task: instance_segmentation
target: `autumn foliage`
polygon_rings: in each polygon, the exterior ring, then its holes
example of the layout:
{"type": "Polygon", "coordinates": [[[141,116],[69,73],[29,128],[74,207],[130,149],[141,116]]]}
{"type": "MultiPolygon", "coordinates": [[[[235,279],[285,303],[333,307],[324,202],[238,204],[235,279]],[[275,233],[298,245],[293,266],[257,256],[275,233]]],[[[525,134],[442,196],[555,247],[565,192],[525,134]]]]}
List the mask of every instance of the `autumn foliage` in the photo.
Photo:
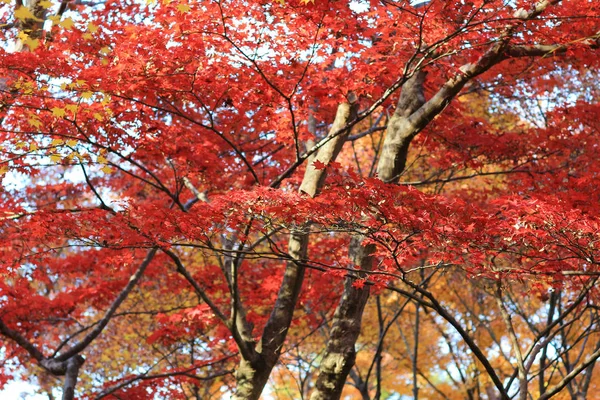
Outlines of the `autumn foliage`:
{"type": "Polygon", "coordinates": [[[0,362],[0,384],[26,380],[51,398],[77,399],[340,399],[420,398],[425,399],[595,399],[600,388],[596,362],[600,355],[598,279],[600,275],[600,109],[599,100],[600,2],[577,0],[493,0],[412,2],[401,0],[251,0],[108,0],[102,1],[0,0],[0,362]]]}

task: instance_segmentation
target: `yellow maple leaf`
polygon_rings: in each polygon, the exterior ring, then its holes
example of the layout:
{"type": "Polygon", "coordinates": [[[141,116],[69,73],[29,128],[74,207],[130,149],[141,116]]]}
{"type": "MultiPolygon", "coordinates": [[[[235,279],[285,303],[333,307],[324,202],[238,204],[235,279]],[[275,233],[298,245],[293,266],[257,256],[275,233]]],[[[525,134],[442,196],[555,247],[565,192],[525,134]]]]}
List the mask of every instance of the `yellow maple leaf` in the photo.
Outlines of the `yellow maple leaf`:
{"type": "Polygon", "coordinates": [[[35,39],[29,38],[28,39],[24,41],[24,44],[28,46],[28,48],[32,51],[34,51],[39,47],[40,43],[39,39],[35,39]]]}
{"type": "Polygon", "coordinates": [[[62,158],[63,157],[59,154],[55,153],[50,155],[50,160],[53,162],[59,162],[62,158]]]}
{"type": "Polygon", "coordinates": [[[66,18],[59,22],[59,26],[60,26],[66,29],[71,29],[74,25],[74,21],[69,17],[66,18]]]}
{"type": "Polygon", "coordinates": [[[43,0],[38,3],[40,7],[47,9],[51,7],[52,7],[52,2],[48,0],[43,0]]]}
{"type": "Polygon", "coordinates": [[[5,174],[9,170],[8,166],[4,165],[5,166],[0,167],[0,176],[5,174]]]}
{"type": "Polygon", "coordinates": [[[181,13],[186,13],[190,11],[192,9],[186,4],[180,4],[177,6],[177,10],[181,13]]]}
{"type": "Polygon", "coordinates": [[[36,128],[38,128],[42,125],[42,121],[40,120],[35,116],[30,116],[28,119],[28,123],[32,126],[36,128]]]}
{"type": "Polygon", "coordinates": [[[113,171],[113,169],[109,166],[107,165],[102,168],[101,167],[101,171],[108,174],[108,173],[112,173],[113,171]]]}
{"type": "Polygon", "coordinates": [[[102,164],[106,164],[107,163],[107,159],[104,156],[100,155],[97,158],[97,162],[102,164]]]}
{"type": "Polygon", "coordinates": [[[73,147],[77,145],[78,143],[78,141],[73,139],[70,139],[66,141],[66,143],[69,147],[73,147]]]}
{"type": "Polygon", "coordinates": [[[78,109],[78,106],[74,104],[70,104],[65,106],[65,109],[73,113],[76,113],[78,109]]]}
{"type": "Polygon", "coordinates": [[[90,23],[87,24],[87,28],[90,33],[92,33],[92,34],[97,32],[99,28],[98,26],[90,22],[90,23]]]}
{"type": "Polygon", "coordinates": [[[52,113],[55,117],[60,118],[64,117],[66,113],[65,110],[66,109],[55,107],[51,109],[52,113]]]}
{"type": "Polygon", "coordinates": [[[91,40],[93,39],[93,35],[89,33],[85,32],[82,36],[83,39],[87,40],[91,40]]]}
{"type": "Polygon", "coordinates": [[[52,146],[59,146],[63,144],[65,142],[61,139],[55,138],[57,139],[53,139],[51,143],[52,146]]]}
{"type": "Polygon", "coordinates": [[[32,82],[26,81],[28,82],[23,82],[21,86],[24,94],[29,94],[33,93],[34,85],[34,83],[32,82]]]}
{"type": "Polygon", "coordinates": [[[103,55],[108,55],[110,52],[111,51],[109,47],[107,46],[105,46],[100,49],[100,53],[103,55]]]}
{"type": "Polygon", "coordinates": [[[98,113],[94,113],[93,116],[96,120],[101,121],[103,120],[103,116],[102,115],[98,113]]]}
{"type": "Polygon", "coordinates": [[[14,15],[16,18],[22,21],[29,20],[27,19],[38,21],[42,21],[34,15],[29,8],[25,6],[22,6],[15,10],[14,15]]]}
{"type": "Polygon", "coordinates": [[[29,151],[33,152],[38,150],[38,148],[37,143],[33,142],[29,144],[29,151]]]}
{"type": "Polygon", "coordinates": [[[90,91],[86,91],[82,93],[81,98],[86,100],[91,99],[94,93],[90,91]]]}

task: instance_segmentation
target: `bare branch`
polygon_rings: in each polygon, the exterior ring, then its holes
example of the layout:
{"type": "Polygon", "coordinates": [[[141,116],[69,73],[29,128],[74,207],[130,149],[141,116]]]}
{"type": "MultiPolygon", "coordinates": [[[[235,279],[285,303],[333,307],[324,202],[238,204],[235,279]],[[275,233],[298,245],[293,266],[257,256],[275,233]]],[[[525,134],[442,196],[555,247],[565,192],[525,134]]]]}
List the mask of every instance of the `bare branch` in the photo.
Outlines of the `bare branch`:
{"type": "Polygon", "coordinates": [[[141,278],[144,272],[153,259],[158,249],[157,247],[153,247],[148,253],[138,268],[130,278],[128,283],[113,302],[99,323],[78,343],[56,357],[55,360],[60,361],[66,361],[86,348],[103,330],[110,321],[113,315],[121,304],[128,296],[137,283],[141,278]]]}

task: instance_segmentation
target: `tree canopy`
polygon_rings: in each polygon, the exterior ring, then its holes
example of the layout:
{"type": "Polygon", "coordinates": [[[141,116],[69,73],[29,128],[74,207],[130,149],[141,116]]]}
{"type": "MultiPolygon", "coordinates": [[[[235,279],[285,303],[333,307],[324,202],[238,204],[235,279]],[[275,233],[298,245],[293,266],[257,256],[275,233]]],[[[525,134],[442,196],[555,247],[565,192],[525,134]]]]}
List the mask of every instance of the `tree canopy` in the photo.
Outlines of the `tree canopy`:
{"type": "Polygon", "coordinates": [[[261,398],[324,399],[585,399],[600,390],[596,361],[600,356],[598,279],[600,275],[600,148],[599,91],[600,3],[592,0],[476,0],[412,2],[401,0],[207,0],[195,2],[180,0],[0,0],[0,315],[0,386],[17,379],[31,382],[51,399],[257,399],[261,398]]]}

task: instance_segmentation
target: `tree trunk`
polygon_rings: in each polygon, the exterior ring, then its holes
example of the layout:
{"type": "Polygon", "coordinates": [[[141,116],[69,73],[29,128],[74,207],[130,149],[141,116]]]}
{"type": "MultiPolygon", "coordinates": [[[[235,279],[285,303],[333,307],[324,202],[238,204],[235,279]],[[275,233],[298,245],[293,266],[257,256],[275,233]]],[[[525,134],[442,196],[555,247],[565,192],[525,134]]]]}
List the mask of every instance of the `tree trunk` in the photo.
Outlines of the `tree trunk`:
{"type": "MultiPolygon", "coordinates": [[[[335,312],[333,325],[325,354],[320,365],[319,373],[315,389],[311,396],[310,400],[330,400],[339,399],[347,376],[354,364],[356,355],[355,343],[360,333],[362,316],[370,291],[368,286],[360,288],[354,285],[356,279],[349,277],[345,279],[343,296],[335,312]]],[[[361,274],[364,274],[372,269],[372,253],[375,249],[375,245],[362,246],[363,237],[354,237],[351,242],[350,249],[350,255],[355,263],[360,266],[361,274]]]]}
{"type": "MultiPolygon", "coordinates": [[[[288,248],[289,259],[273,310],[264,328],[261,340],[257,346],[254,360],[242,360],[236,372],[237,389],[234,399],[239,400],[251,400],[258,399],[266,384],[271,372],[278,360],[291,323],[298,298],[300,294],[304,277],[308,243],[308,225],[292,231],[289,239],[288,248]]],[[[339,131],[354,117],[356,109],[355,104],[343,103],[338,106],[335,119],[330,131],[330,135],[338,134],[332,138],[309,160],[300,190],[312,197],[318,194],[325,180],[326,170],[313,168],[312,161],[317,160],[326,165],[335,160],[349,134],[349,130],[340,134],[339,131]]]]}
{"type": "MultiPolygon", "coordinates": [[[[507,49],[508,41],[504,40],[492,45],[476,63],[467,64],[461,67],[461,72],[450,79],[426,102],[423,87],[426,72],[422,70],[415,71],[411,77],[403,84],[401,94],[394,115],[389,121],[381,158],[378,164],[377,173],[380,180],[389,183],[397,183],[405,167],[410,144],[414,137],[426,127],[433,118],[442,112],[447,105],[471,79],[481,74],[504,59],[503,52],[507,49]]],[[[316,388],[313,394],[315,399],[325,398],[335,400],[340,398],[343,385],[338,382],[343,381],[354,361],[355,355],[354,344],[347,339],[343,339],[345,332],[338,330],[332,332],[326,351],[337,349],[336,353],[331,355],[337,360],[325,359],[320,368],[319,375],[322,384],[316,388]],[[321,397],[320,388],[326,388],[327,397],[321,397]],[[332,364],[337,367],[335,376],[330,373],[332,364]],[[342,349],[338,349],[340,343],[346,346],[342,349]]],[[[363,295],[357,295],[353,285],[345,285],[344,294],[334,318],[334,326],[342,326],[337,316],[343,317],[344,313],[338,311],[345,309],[363,310],[368,296],[368,291],[363,295]]],[[[528,18],[532,18],[540,13],[550,3],[544,3],[544,6],[529,13],[528,18]]],[[[356,323],[360,326],[360,317],[357,317],[356,323]]]]}
{"type": "Polygon", "coordinates": [[[261,360],[253,363],[248,360],[242,359],[235,374],[236,384],[236,392],[232,400],[258,400],[269,378],[273,366],[268,366],[261,360]]]}
{"type": "Polygon", "coordinates": [[[84,364],[85,360],[81,355],[76,355],[68,360],[66,363],[66,370],[65,379],[63,387],[63,395],[62,400],[73,400],[75,396],[75,388],[77,381],[80,367],[84,364]]]}
{"type": "MultiPolygon", "coordinates": [[[[361,288],[355,287],[356,278],[346,277],[343,295],[334,315],[333,324],[325,355],[320,365],[316,387],[311,396],[311,400],[335,400],[340,398],[347,376],[355,361],[356,356],[355,343],[360,333],[362,314],[370,293],[368,285],[361,288]]],[[[382,155],[377,171],[380,179],[386,182],[396,182],[404,168],[409,145],[416,132],[407,118],[424,104],[423,84],[426,73],[422,71],[418,71],[405,83],[395,112],[388,125],[388,131],[384,142],[382,155]]],[[[364,277],[371,271],[373,262],[371,254],[375,251],[375,245],[362,246],[363,237],[354,237],[351,241],[349,252],[350,257],[360,269],[359,276],[364,277]]]]}

